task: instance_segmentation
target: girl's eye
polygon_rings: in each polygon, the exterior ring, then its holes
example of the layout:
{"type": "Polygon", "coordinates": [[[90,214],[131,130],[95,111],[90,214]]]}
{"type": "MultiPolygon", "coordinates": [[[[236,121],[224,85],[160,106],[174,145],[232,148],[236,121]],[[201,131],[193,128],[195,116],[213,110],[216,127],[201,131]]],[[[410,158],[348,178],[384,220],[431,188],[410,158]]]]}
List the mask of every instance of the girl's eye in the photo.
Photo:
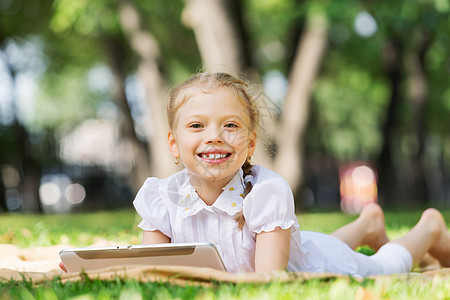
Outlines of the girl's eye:
{"type": "Polygon", "coordinates": [[[226,126],[224,127],[231,128],[238,128],[238,125],[234,123],[228,123],[224,125],[226,126]]]}
{"type": "Polygon", "coordinates": [[[192,128],[202,128],[202,125],[198,123],[193,123],[195,124],[190,124],[189,127],[192,128]]]}

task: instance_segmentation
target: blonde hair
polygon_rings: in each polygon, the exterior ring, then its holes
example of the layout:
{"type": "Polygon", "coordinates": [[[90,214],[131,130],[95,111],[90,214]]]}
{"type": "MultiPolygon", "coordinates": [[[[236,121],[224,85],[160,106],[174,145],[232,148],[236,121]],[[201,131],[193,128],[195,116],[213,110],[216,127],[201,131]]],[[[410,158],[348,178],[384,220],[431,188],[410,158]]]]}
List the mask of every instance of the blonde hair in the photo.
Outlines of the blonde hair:
{"type": "Polygon", "coordinates": [[[259,115],[258,110],[249,89],[249,85],[244,81],[233,76],[227,73],[209,73],[205,72],[194,75],[182,83],[172,89],[169,100],[166,107],[168,120],[170,129],[173,130],[176,120],[176,114],[179,108],[191,97],[200,90],[202,93],[210,93],[219,88],[225,88],[234,93],[244,106],[250,119],[250,130],[256,130],[259,124],[259,115]]]}
{"type": "MultiPolygon", "coordinates": [[[[219,72],[213,73],[206,72],[196,74],[172,89],[166,109],[169,126],[172,131],[176,124],[177,111],[188,99],[196,94],[199,90],[204,93],[212,93],[218,88],[225,88],[234,93],[244,106],[247,114],[250,120],[250,131],[256,131],[259,125],[259,113],[253,97],[251,94],[249,85],[245,81],[235,77],[227,73],[219,72]]],[[[244,179],[248,176],[253,176],[252,166],[249,157],[242,167],[244,175],[244,179]]],[[[235,217],[239,229],[243,229],[245,222],[242,210],[235,217]]],[[[244,191],[244,199],[252,188],[252,184],[251,180],[244,180],[245,184],[244,191]]]]}

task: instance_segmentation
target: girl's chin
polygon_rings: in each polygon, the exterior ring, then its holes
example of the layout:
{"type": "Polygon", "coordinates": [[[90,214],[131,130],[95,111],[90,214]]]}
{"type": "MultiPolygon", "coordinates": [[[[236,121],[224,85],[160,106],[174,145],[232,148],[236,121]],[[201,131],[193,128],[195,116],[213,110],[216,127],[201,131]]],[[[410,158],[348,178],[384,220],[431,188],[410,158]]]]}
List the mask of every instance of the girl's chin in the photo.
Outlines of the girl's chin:
{"type": "Polygon", "coordinates": [[[196,178],[196,180],[207,181],[213,181],[228,180],[230,179],[236,174],[237,170],[234,172],[227,170],[229,169],[210,168],[206,170],[197,169],[196,171],[192,170],[189,171],[191,175],[192,176],[196,178]]]}

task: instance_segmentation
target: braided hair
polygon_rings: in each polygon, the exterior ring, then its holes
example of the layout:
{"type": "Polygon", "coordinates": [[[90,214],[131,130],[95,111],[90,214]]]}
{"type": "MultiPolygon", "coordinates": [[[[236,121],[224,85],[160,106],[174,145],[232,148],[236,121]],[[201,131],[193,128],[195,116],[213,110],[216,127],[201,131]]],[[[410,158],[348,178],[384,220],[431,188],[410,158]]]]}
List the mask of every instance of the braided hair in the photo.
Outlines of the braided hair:
{"type": "MultiPolygon", "coordinates": [[[[244,190],[243,197],[245,200],[245,197],[249,194],[253,187],[252,181],[253,177],[253,170],[252,166],[250,162],[250,156],[245,162],[242,167],[243,172],[244,184],[244,190]]],[[[234,217],[235,220],[239,229],[242,230],[245,224],[245,219],[244,217],[243,210],[239,211],[234,217]]]]}

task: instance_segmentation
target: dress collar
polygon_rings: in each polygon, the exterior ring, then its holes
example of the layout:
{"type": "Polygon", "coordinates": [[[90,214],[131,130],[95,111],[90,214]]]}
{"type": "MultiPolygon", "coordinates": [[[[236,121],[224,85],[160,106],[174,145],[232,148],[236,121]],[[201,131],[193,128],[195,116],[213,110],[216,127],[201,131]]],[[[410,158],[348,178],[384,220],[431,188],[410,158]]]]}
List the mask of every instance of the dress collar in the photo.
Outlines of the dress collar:
{"type": "Polygon", "coordinates": [[[206,205],[204,201],[200,198],[192,185],[191,185],[189,180],[185,180],[179,189],[179,195],[178,210],[181,216],[185,217],[192,216],[202,211],[212,213],[216,210],[222,211],[228,213],[229,215],[233,215],[242,210],[243,196],[244,187],[243,182],[243,173],[242,169],[239,169],[230,181],[222,189],[223,191],[211,206],[206,205]]]}

